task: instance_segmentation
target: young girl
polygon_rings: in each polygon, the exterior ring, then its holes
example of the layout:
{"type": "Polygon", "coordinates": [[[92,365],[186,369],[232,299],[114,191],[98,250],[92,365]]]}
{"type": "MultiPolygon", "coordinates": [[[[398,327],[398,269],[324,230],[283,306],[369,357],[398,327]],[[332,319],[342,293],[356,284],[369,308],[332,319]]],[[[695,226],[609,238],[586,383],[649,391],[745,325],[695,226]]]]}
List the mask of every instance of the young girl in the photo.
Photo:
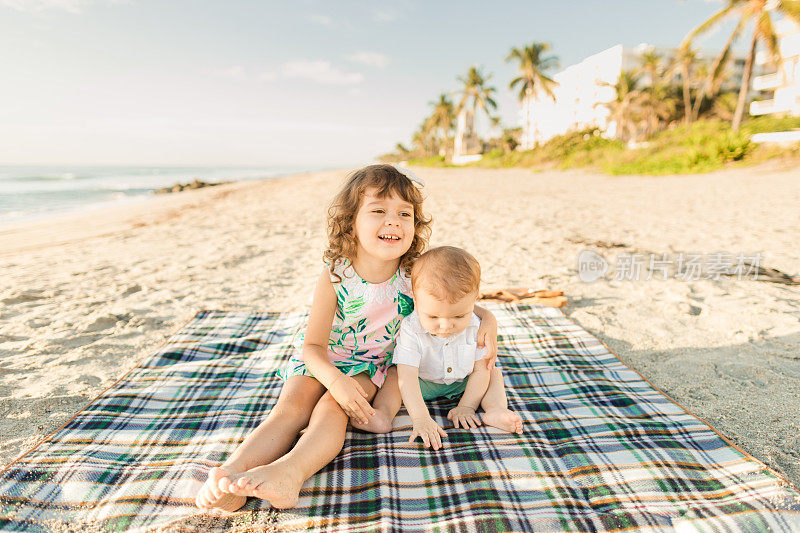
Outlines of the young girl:
{"type": "MultiPolygon", "coordinates": [[[[277,402],[267,417],[239,446],[223,464],[210,470],[207,481],[196,497],[197,507],[233,511],[243,506],[248,495],[268,500],[274,508],[295,507],[303,483],[332,460],[342,449],[349,420],[367,427],[376,413],[370,402],[386,378],[400,321],[414,309],[407,272],[425,247],[430,233],[430,220],[423,217],[421,193],[409,177],[391,165],[372,165],[353,172],[334,199],[328,214],[328,248],[325,252],[326,265],[317,282],[300,358],[292,358],[284,372],[285,382],[277,402]]],[[[495,349],[496,322],[490,312],[476,309],[485,325],[479,335],[490,350],[495,349]]],[[[388,376],[396,389],[396,370],[388,376]]]]}

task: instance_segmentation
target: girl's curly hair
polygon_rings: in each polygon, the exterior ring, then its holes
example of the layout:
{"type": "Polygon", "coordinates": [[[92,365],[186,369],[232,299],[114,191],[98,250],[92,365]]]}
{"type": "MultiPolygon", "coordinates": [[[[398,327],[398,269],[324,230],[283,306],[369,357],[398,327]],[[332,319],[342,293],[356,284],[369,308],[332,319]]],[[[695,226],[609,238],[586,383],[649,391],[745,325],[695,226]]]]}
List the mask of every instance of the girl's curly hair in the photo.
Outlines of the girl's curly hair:
{"type": "Polygon", "coordinates": [[[400,257],[400,264],[409,274],[414,262],[426,247],[431,233],[432,218],[425,218],[422,212],[423,195],[410,179],[393,166],[386,164],[376,164],[359,169],[349,175],[343,187],[334,198],[328,210],[328,247],[324,253],[324,259],[328,262],[331,275],[338,260],[345,257],[351,261],[355,258],[357,248],[354,227],[355,219],[366,189],[372,187],[377,188],[377,196],[383,198],[393,193],[414,206],[414,235],[410,248],[400,257]]]}

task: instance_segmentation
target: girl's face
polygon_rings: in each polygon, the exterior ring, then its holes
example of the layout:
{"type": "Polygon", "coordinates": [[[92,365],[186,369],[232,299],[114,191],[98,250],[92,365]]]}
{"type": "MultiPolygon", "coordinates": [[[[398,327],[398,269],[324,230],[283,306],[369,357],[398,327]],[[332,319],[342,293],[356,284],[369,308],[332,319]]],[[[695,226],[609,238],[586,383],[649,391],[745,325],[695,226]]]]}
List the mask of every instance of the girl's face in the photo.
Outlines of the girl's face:
{"type": "Polygon", "coordinates": [[[370,187],[365,190],[354,224],[354,228],[357,244],[357,253],[359,257],[369,256],[375,259],[386,260],[397,260],[409,249],[413,240],[415,231],[414,224],[414,206],[393,193],[383,198],[376,196],[377,188],[370,187]]]}

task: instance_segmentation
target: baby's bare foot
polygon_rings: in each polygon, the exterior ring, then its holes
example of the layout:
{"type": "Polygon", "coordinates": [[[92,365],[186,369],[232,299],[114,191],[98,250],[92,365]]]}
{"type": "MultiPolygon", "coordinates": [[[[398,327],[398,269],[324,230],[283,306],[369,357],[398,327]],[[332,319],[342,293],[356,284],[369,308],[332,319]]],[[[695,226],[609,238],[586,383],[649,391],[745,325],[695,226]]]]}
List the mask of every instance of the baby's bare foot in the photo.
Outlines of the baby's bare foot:
{"type": "Polygon", "coordinates": [[[246,496],[224,493],[219,486],[231,483],[228,478],[235,473],[221,467],[214,467],[209,471],[208,478],[196,497],[196,504],[198,508],[205,509],[209,509],[216,508],[231,512],[235,511],[242,507],[246,501],[246,496]]]}
{"type": "Polygon", "coordinates": [[[522,432],[522,420],[518,414],[508,409],[503,408],[501,409],[495,409],[485,412],[482,416],[482,420],[484,424],[500,429],[507,432],[521,434],[522,432]]]}
{"type": "Polygon", "coordinates": [[[275,508],[283,509],[295,507],[298,503],[300,490],[304,480],[299,477],[296,472],[278,465],[271,465],[257,467],[240,474],[230,476],[231,482],[228,488],[231,493],[241,496],[252,496],[267,500],[275,508]]]}
{"type": "Polygon", "coordinates": [[[391,432],[393,428],[392,423],[392,419],[385,413],[377,409],[374,416],[368,417],[368,423],[363,424],[353,419],[350,420],[350,424],[357,429],[368,432],[382,434],[391,432]]]}

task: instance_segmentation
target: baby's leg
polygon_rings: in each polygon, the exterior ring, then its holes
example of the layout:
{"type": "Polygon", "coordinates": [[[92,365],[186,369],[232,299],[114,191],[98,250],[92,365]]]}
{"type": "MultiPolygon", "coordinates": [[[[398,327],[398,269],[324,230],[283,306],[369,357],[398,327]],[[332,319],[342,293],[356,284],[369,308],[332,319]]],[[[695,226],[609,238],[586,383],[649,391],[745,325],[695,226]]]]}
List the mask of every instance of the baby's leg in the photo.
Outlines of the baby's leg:
{"type": "Polygon", "coordinates": [[[484,411],[482,418],[484,424],[512,433],[522,434],[522,421],[519,415],[507,408],[507,401],[502,374],[499,368],[495,367],[491,373],[490,381],[488,389],[481,402],[481,406],[484,411]]]}
{"type": "Polygon", "coordinates": [[[397,370],[396,366],[391,366],[388,371],[386,378],[383,384],[376,394],[372,405],[376,412],[374,416],[370,417],[367,423],[363,424],[354,420],[349,421],[354,428],[374,433],[387,433],[392,431],[392,422],[400,408],[402,403],[398,382],[397,370]]]}
{"type": "MultiPolygon", "coordinates": [[[[274,508],[290,508],[296,506],[302,484],[314,474],[333,460],[343,447],[348,421],[347,415],[329,393],[325,393],[314,408],[308,427],[296,444],[289,452],[268,465],[255,467],[242,474],[231,477],[230,492],[243,496],[253,496],[268,500],[274,508]]],[[[355,377],[372,399],[376,389],[365,373],[355,377]]]]}
{"type": "Polygon", "coordinates": [[[314,407],[326,389],[317,380],[308,376],[291,376],[283,386],[277,403],[272,409],[265,420],[242,442],[223,464],[210,470],[207,481],[196,497],[196,505],[201,508],[220,508],[232,512],[245,504],[246,496],[227,493],[232,477],[257,466],[268,464],[287,452],[301,430],[307,426],[314,407]]]}

